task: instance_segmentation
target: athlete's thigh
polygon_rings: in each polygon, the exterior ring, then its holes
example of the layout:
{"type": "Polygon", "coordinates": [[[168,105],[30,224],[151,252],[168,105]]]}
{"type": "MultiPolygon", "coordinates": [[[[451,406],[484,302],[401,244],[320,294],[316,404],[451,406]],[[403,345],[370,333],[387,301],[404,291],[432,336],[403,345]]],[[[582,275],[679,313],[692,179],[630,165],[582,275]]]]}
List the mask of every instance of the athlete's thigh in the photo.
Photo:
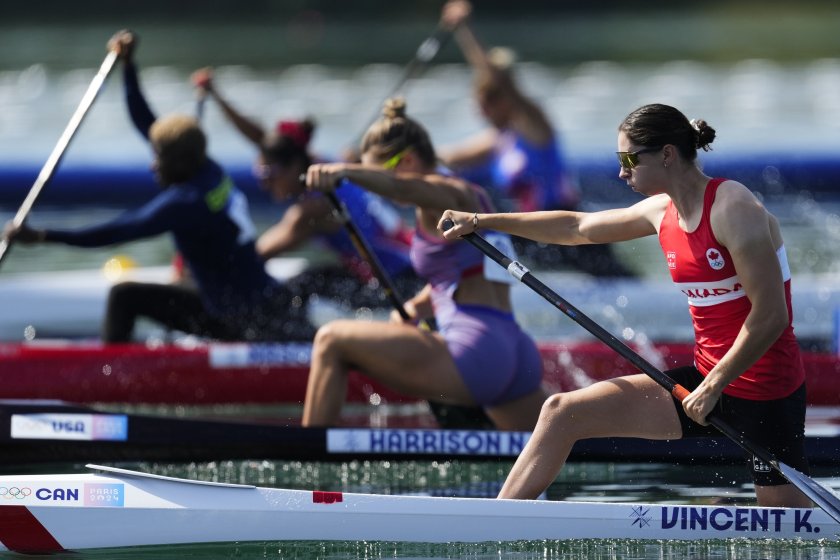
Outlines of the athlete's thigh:
{"type": "Polygon", "coordinates": [[[193,333],[205,329],[212,323],[199,294],[196,290],[173,284],[144,284],[134,283],[131,297],[142,303],[140,314],[171,328],[193,333]]]}
{"type": "Polygon", "coordinates": [[[568,400],[566,404],[570,413],[574,415],[574,430],[578,438],[605,437],[637,437],[651,439],[675,439],[681,437],[681,429],[673,398],[667,391],[646,375],[639,374],[620,377],[599,382],[587,387],[565,394],[563,398],[568,400]]]}
{"type": "Polygon", "coordinates": [[[326,327],[331,331],[328,338],[336,343],[344,361],[372,378],[382,381],[394,389],[424,398],[444,401],[471,402],[471,398],[441,335],[409,325],[393,323],[353,321],[334,321],[326,327]]]}

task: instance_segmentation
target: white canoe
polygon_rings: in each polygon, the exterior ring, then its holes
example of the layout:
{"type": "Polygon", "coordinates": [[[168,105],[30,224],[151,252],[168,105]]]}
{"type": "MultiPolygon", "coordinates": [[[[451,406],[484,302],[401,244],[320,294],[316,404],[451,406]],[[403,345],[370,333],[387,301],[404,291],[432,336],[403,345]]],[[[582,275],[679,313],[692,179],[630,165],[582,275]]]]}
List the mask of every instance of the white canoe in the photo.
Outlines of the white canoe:
{"type": "MultiPolygon", "coordinates": [[[[163,266],[126,269],[109,278],[101,269],[7,274],[0,275],[0,300],[4,305],[0,320],[0,340],[19,341],[25,338],[97,338],[99,334],[109,289],[115,281],[168,282],[171,276],[171,268],[163,266]]],[[[582,273],[534,271],[537,277],[594,320],[623,339],[637,342],[652,341],[693,341],[693,334],[685,298],[667,278],[649,279],[595,279],[582,273]]],[[[799,274],[793,286],[794,325],[800,341],[815,341],[827,347],[838,337],[834,311],[840,309],[840,274],[810,276],[799,274]]],[[[531,334],[540,339],[591,340],[591,336],[527,287],[518,283],[513,286],[512,297],[518,320],[531,334]]],[[[316,325],[338,317],[354,316],[337,303],[323,298],[310,306],[310,317],[316,325]]],[[[281,280],[294,276],[306,267],[305,259],[288,257],[271,259],[268,264],[270,273],[281,280]]],[[[167,334],[152,323],[141,322],[135,335],[138,339],[159,338],[167,334]]],[[[374,310],[374,317],[387,319],[388,309],[374,310]]]]}
{"type": "Polygon", "coordinates": [[[276,541],[388,541],[429,543],[583,539],[651,539],[690,540],[740,538],[778,539],[838,539],[840,526],[821,510],[722,506],[589,503],[379,495],[261,488],[253,486],[190,481],[89,464],[101,474],[0,476],[0,549],[32,553],[96,548],[201,543],[276,541]]]}

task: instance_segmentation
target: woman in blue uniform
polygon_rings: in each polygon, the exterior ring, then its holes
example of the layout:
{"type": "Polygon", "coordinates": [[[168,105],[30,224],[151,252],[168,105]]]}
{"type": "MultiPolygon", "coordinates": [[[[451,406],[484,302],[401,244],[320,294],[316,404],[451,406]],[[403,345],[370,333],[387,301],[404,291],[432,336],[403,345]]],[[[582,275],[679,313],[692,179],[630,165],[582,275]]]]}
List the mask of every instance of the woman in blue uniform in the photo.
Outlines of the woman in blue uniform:
{"type": "MultiPolygon", "coordinates": [[[[310,165],[324,160],[312,154],[309,144],[317,126],[313,119],[279,121],[273,130],[268,130],[242,113],[221,96],[214,82],[211,69],[205,68],[193,73],[193,83],[206,95],[213,99],[235,128],[259,150],[253,170],[262,187],[277,201],[287,205],[280,220],[264,232],[257,241],[257,250],[264,259],[276,257],[314,241],[326,246],[338,259],[338,263],[311,267],[285,284],[304,305],[312,295],[333,299],[350,308],[371,307],[386,307],[390,304],[367,264],[359,255],[346,231],[336,218],[333,205],[320,193],[308,192],[299,178],[310,165]]],[[[401,213],[389,202],[350,183],[345,183],[335,193],[347,208],[354,223],[382,264],[384,269],[400,293],[413,294],[422,284],[411,267],[408,255],[411,233],[404,223],[401,213]]]]}
{"type": "Polygon", "coordinates": [[[146,317],[173,329],[221,340],[310,340],[315,330],[295,308],[291,294],[268,274],[255,246],[255,229],[250,218],[246,198],[221,167],[206,155],[206,138],[195,119],[182,115],[170,115],[157,119],[143,96],[133,60],[136,38],[130,31],[120,31],[110,40],[108,48],[116,51],[123,62],[125,90],[130,116],[136,128],[150,143],[154,152],[153,171],[163,190],[142,207],[127,211],[109,222],[73,231],[6,227],[6,234],[21,242],[56,242],[83,247],[100,247],[170,233],[196,286],[128,282],[115,285],[109,295],[103,334],[105,342],[125,342],[130,340],[137,318],[146,317]]]}
{"type": "MultiPolygon", "coordinates": [[[[543,109],[519,88],[512,71],[512,54],[504,49],[485,50],[467,23],[473,7],[467,0],[450,0],[443,8],[441,25],[451,30],[466,59],[475,71],[475,97],[483,116],[490,126],[480,134],[442,152],[443,162],[461,176],[485,187],[500,210],[524,212],[542,210],[576,210],[579,203],[579,193],[570,178],[562,153],[559,137],[543,109]]],[[[625,276],[634,274],[615,258],[609,245],[594,245],[582,247],[565,247],[542,244],[516,237],[514,244],[523,262],[539,267],[554,268],[569,266],[594,275],[605,276],[625,276]]]]}

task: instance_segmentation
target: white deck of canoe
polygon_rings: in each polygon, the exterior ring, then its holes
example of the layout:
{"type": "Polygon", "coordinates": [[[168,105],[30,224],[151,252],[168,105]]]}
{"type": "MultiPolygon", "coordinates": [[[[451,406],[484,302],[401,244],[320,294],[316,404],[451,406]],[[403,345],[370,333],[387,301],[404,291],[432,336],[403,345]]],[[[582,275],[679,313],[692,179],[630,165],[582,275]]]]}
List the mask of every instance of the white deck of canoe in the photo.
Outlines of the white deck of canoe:
{"type": "Polygon", "coordinates": [[[102,474],[0,476],[0,485],[34,490],[12,504],[27,507],[46,530],[66,549],[208,542],[292,540],[351,540],[429,542],[473,542],[556,539],[592,539],[615,538],[687,540],[734,538],[837,539],[840,527],[821,510],[769,509],[717,505],[703,506],[514,500],[381,495],[260,488],[246,485],[195,483],[105,467],[102,474]]]}
{"type": "MultiPolygon", "coordinates": [[[[107,293],[112,283],[100,269],[40,273],[3,274],[0,278],[0,301],[4,304],[0,317],[0,340],[22,340],[33,333],[38,338],[70,337],[74,338],[97,337],[104,312],[107,293]]],[[[668,280],[598,279],[579,273],[535,271],[535,275],[568,301],[618,337],[640,343],[646,340],[691,341],[692,333],[685,299],[668,280]]],[[[840,278],[835,275],[798,276],[794,285],[793,301],[796,332],[801,339],[837,340],[837,311],[840,307],[840,278]]],[[[513,291],[514,304],[518,318],[528,331],[539,339],[586,339],[589,334],[523,284],[516,284],[513,291]]],[[[169,267],[161,266],[128,270],[118,278],[165,283],[170,277],[169,267]]],[[[272,274],[281,279],[294,275],[306,266],[306,260],[298,258],[273,259],[269,265],[272,274]]],[[[317,324],[346,313],[333,303],[322,301],[311,308],[312,320],[317,324]]],[[[138,336],[153,336],[162,334],[151,325],[140,324],[138,336]]]]}

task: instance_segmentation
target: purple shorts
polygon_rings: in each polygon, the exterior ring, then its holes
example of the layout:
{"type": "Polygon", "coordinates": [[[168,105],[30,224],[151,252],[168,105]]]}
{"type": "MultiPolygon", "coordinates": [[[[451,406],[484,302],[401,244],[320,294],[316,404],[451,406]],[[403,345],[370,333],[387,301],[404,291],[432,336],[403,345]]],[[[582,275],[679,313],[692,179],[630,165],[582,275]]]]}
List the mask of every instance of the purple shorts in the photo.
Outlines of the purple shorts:
{"type": "Polygon", "coordinates": [[[451,321],[441,330],[459,372],[477,404],[484,406],[495,406],[522,397],[539,388],[542,380],[542,360],[534,340],[519,327],[512,314],[481,306],[458,306],[451,321]]]}

